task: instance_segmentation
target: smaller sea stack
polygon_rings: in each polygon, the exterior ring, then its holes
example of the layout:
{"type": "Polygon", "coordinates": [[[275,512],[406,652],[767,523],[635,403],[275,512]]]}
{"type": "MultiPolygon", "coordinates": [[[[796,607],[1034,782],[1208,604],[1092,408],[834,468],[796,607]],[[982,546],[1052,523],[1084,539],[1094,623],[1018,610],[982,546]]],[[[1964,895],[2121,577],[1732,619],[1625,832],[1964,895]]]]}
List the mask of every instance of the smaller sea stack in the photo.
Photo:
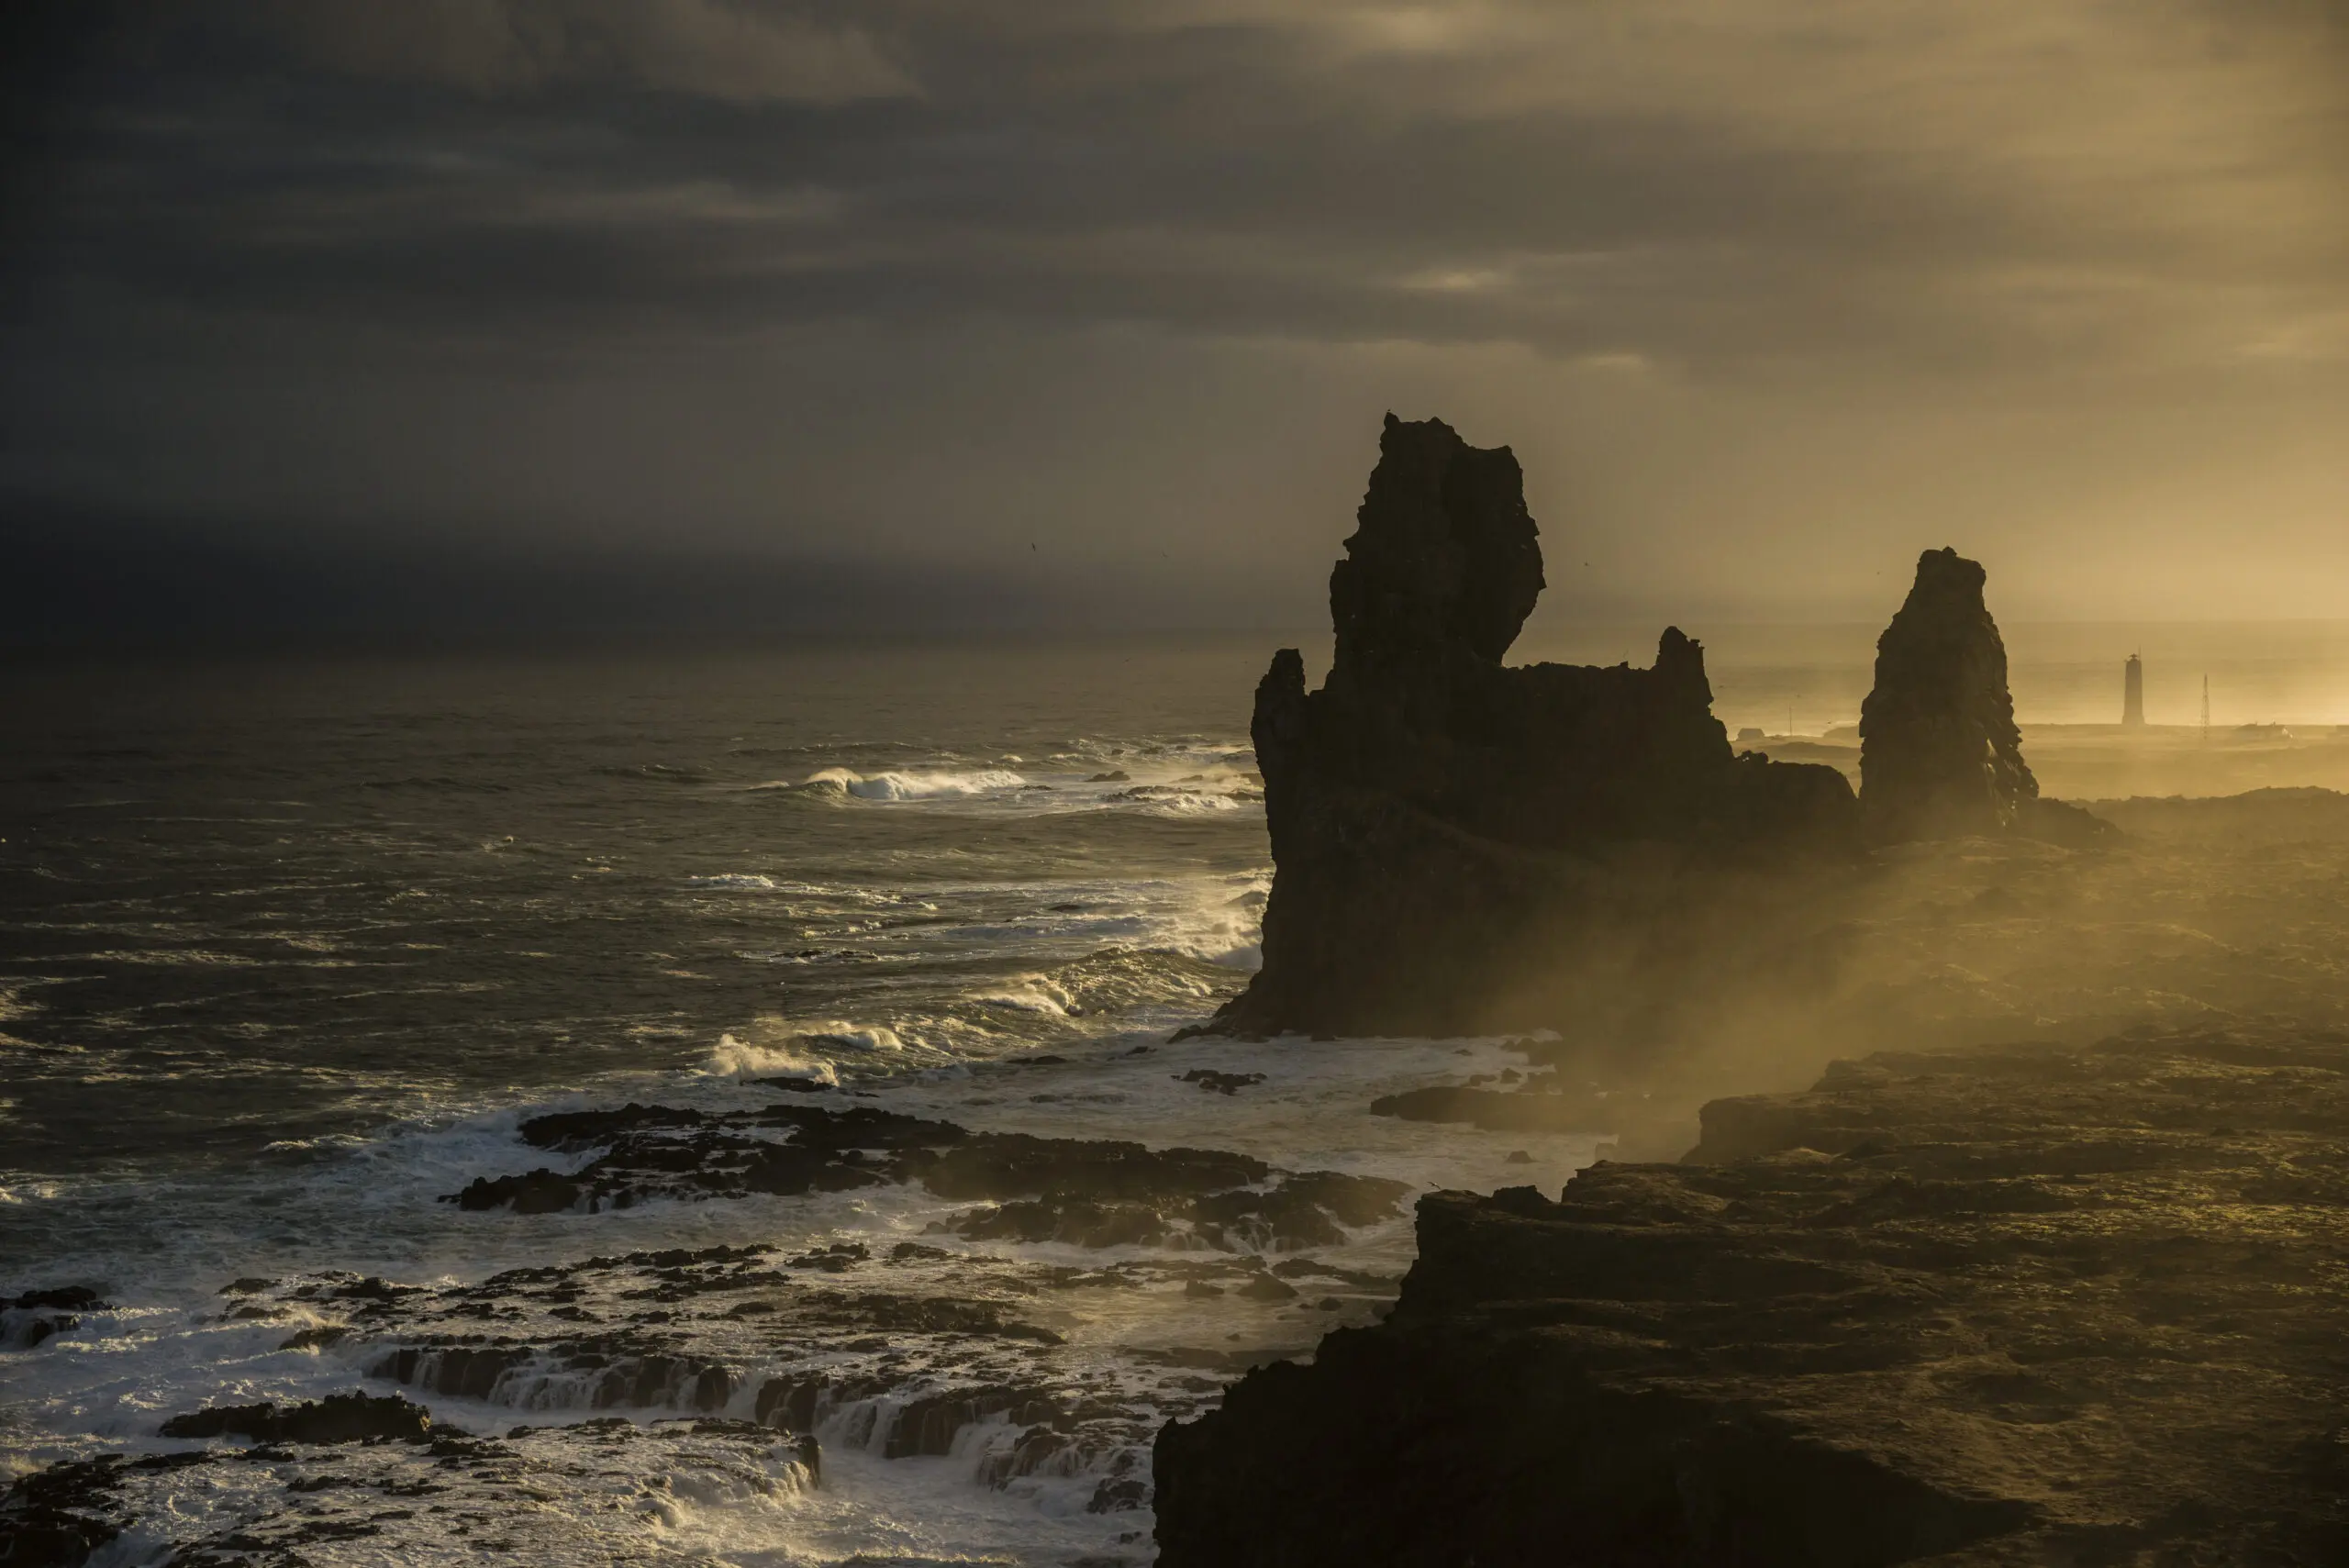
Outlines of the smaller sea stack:
{"type": "Polygon", "coordinates": [[[1881,843],[2014,831],[2023,825],[2039,795],[2038,784],[2023,758],[2009,691],[2005,647],[1983,597],[1987,573],[1980,564],[1946,548],[1921,554],[1914,585],[1878,642],[1874,687],[1862,708],[1862,803],[1870,839],[1881,843]]]}

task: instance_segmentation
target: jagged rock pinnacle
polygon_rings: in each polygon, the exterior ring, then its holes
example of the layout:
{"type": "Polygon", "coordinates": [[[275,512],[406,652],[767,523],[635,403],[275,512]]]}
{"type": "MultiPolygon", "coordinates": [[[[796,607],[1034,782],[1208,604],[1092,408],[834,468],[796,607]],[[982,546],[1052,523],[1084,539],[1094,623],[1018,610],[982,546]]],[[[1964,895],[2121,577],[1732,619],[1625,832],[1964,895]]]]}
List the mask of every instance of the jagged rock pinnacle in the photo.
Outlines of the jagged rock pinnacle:
{"type": "MultiPolygon", "coordinates": [[[[1252,729],[1277,876],[1264,917],[1263,970],[1209,1029],[1222,1032],[1467,1033],[1488,1025],[1542,1027],[1569,1006],[1567,972],[1596,945],[1576,933],[1609,922],[1598,863],[1632,844],[1657,847],[1662,862],[1699,862],[1758,849],[1855,841],[1857,810],[1848,785],[1834,770],[1736,757],[1714,716],[1701,645],[1674,628],[1664,631],[1653,669],[1502,664],[1544,584],[1538,530],[1524,504],[1522,472],[1508,448],[1475,449],[1439,419],[1406,423],[1388,415],[1356,527],[1330,583],[1336,651],[1328,682],[1312,691],[1297,651],[1281,650],[1257,688],[1252,729]]],[[[1667,965],[1702,962],[1665,922],[1655,939],[1667,965]]]]}
{"type": "Polygon", "coordinates": [[[1878,642],[1875,684],[1862,709],[1862,800],[1871,837],[1880,842],[2013,830],[2021,824],[2038,795],[2038,785],[2023,758],[2009,686],[2005,648],[1983,597],[1987,573],[1981,565],[1946,548],[1921,554],[1914,585],[1878,642]]]}

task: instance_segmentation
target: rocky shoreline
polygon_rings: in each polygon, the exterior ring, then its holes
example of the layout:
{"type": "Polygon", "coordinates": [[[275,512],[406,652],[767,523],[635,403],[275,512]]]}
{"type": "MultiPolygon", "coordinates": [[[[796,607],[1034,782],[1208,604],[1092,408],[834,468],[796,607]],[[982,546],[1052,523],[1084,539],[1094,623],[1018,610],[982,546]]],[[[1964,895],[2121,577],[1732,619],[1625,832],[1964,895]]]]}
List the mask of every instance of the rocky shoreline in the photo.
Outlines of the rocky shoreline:
{"type": "Polygon", "coordinates": [[[1727,748],[1696,643],[1667,628],[1651,671],[1499,664],[1542,583],[1514,458],[1390,416],[1358,525],[1330,583],[1337,661],[1317,693],[1285,650],[1259,688],[1254,725],[1277,871],[1265,917],[1264,971],[1210,1026],[1237,1033],[1488,1026],[1529,1030],[1527,1071],[1382,1095],[1372,1114],[1496,1131],[1604,1128],[1620,1142],[1553,1198],[1531,1186],[1421,1198],[1418,1256],[1389,1318],[1329,1335],[1311,1360],[1252,1371],[1212,1410],[1161,1429],[1153,1460],[1162,1566],[1875,1564],[2337,1562],[2349,1559],[2349,1160],[2343,798],[2111,803],[2104,815],[2043,797],[2023,752],[1983,567],[1948,549],[1928,550],[1884,635],[1859,727],[1861,784],[1727,748]],[[1853,1052],[1802,1094],[1737,1094],[1801,1079],[1842,1043],[1853,1052]]]}
{"type": "Polygon", "coordinates": [[[1387,1321],[1330,1335],[1312,1362],[1251,1373],[1213,1412],[1164,1429],[1155,1446],[1161,1564],[1878,1564],[2339,1562],[2349,1542],[2349,1032],[2279,1028],[2120,1036],[2097,1043],[1884,1053],[1836,1064],[1807,1093],[1718,1100],[1703,1111],[1703,1142],[1677,1164],[1598,1163],[1552,1198],[1530,1187],[1421,1200],[1419,1258],[1387,1321]]]}
{"type": "MultiPolygon", "coordinates": [[[[1149,1445],[1160,1421],[1199,1406],[1267,1351],[1220,1329],[1251,1321],[1297,1349],[1329,1321],[1367,1321],[1392,1299],[1395,1281],[1320,1256],[1363,1226],[1399,1221],[1408,1185],[1383,1177],[1281,1168],[1234,1151],[990,1131],[883,1109],[842,1091],[787,1085],[794,1100],[728,1111],[655,1104],[547,1114],[520,1123],[518,1141],[569,1166],[477,1177],[441,1202],[492,1220],[562,1212],[592,1228],[649,1202],[683,1206],[895,1192],[940,1213],[920,1240],[788,1247],[757,1243],[615,1251],[455,1282],[417,1283],[348,1273],[236,1278],[218,1287],[217,1321],[269,1332],[277,1351],[334,1358],[362,1387],[285,1406],[226,1400],[170,1412],[131,1440],[205,1446],[71,1461],[19,1477],[0,1500],[0,1562],[68,1567],[169,1513],[158,1496],[200,1465],[222,1467],[209,1492],[235,1495],[210,1527],[173,1522],[176,1563],[295,1562],[304,1547],[349,1539],[406,1551],[435,1515],[470,1529],[492,1524],[444,1493],[526,1485],[551,1497],[633,1484],[635,1491],[584,1506],[659,1512],[625,1450],[645,1450],[703,1498],[772,1499],[822,1488],[827,1459],[944,1461],[987,1492],[1052,1490],[1061,1507],[1131,1523],[1126,1540],[1146,1539],[1149,1445]],[[1222,1307],[1216,1335],[1108,1362],[1070,1336],[1102,1305],[1166,1298],[1200,1324],[1222,1307]],[[440,1497],[412,1508],[383,1507],[384,1497],[440,1497]]],[[[84,1324],[59,1309],[111,1310],[87,1290],[50,1289],[6,1300],[12,1350],[44,1354],[84,1324]]]]}

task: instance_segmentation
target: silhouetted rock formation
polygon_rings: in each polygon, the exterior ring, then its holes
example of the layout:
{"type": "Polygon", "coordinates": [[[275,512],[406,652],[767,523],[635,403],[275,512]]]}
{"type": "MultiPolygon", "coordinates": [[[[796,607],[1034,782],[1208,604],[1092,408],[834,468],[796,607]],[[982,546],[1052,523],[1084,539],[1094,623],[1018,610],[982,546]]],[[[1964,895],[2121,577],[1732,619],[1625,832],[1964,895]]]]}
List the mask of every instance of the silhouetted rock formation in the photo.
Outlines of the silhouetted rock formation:
{"type": "Polygon", "coordinates": [[[1212,1027],[1222,1032],[1458,1032],[1487,1025],[1497,974],[1552,961],[1609,898],[1603,870],[1630,845],[1668,849],[1666,877],[1691,862],[1720,864],[1752,851],[1855,843],[1858,815],[1849,786],[1834,770],[1734,755],[1715,717],[1700,646],[1674,628],[1664,631],[1653,669],[1501,664],[1544,584],[1536,528],[1523,503],[1521,471],[1508,449],[1475,450],[1438,419],[1407,424],[1388,416],[1357,527],[1330,578],[1336,655],[1326,684],[1309,693],[1299,652],[1280,651],[1258,688],[1252,725],[1277,874],[1264,920],[1264,970],[1212,1027]]]}
{"type": "Polygon", "coordinates": [[[1215,1411],[1162,1430],[1154,1463],[1161,1568],[1800,1564],[2339,1562],[2349,1542],[2349,1458],[2337,1392],[2349,1301],[2321,1284],[2343,1266],[2341,1206],[2349,1196],[2349,1039],[2314,1031],[2116,1038],[2094,1048],[2001,1047],[1837,1062],[1809,1093],[1715,1102],[1689,1162],[1593,1165],[1552,1202],[1531,1187],[1422,1199],[1418,1259],[1386,1322],[1327,1336],[1310,1364],[1277,1363],[1247,1375],[1215,1411]]]}
{"type": "Polygon", "coordinates": [[[1916,579],[1904,604],[1879,639],[1875,684],[1862,709],[1862,802],[1869,840],[1880,844],[1941,838],[2012,833],[2078,848],[2115,838],[2114,828],[2079,807],[2040,796],[2038,784],[2023,757],[2009,685],[2004,644],[1983,597],[1987,573],[1981,565],[1945,548],[1920,555],[1916,579]]]}
{"type": "Polygon", "coordinates": [[[2038,785],[2023,758],[2009,691],[2004,644],[1984,600],[1985,570],[1946,548],[1922,553],[1911,592],[1879,639],[1874,689],[1862,706],[1862,799],[1871,839],[1886,841],[2010,831],[2021,825],[2038,794],[2038,785]]]}

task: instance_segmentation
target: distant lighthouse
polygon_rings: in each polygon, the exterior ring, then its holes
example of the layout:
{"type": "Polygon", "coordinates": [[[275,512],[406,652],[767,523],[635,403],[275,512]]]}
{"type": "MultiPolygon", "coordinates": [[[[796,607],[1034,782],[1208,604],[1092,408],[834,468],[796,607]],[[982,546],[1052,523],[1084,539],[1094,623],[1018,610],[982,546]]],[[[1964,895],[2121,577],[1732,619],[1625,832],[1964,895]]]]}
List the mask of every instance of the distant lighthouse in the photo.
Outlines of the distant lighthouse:
{"type": "Polygon", "coordinates": [[[2141,656],[2132,653],[2126,662],[2124,675],[2124,710],[2122,721],[2124,728],[2142,728],[2145,724],[2143,699],[2143,671],[2141,656]]]}

